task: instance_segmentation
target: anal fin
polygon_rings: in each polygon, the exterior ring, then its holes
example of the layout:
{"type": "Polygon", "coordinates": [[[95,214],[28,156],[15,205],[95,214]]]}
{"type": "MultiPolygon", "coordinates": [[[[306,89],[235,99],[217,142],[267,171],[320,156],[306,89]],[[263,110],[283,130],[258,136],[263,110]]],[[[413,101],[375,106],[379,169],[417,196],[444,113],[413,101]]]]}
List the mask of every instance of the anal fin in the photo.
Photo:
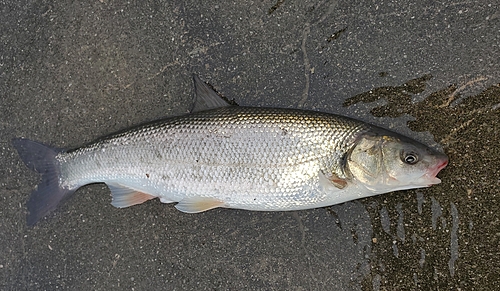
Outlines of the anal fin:
{"type": "Polygon", "coordinates": [[[119,208],[123,208],[143,203],[144,202],[156,198],[155,196],[135,190],[120,184],[111,183],[107,184],[111,191],[112,197],[112,202],[111,204],[115,207],[119,208]]]}
{"type": "Polygon", "coordinates": [[[204,197],[188,197],[190,198],[185,198],[180,201],[175,207],[180,211],[187,213],[197,213],[205,211],[219,207],[223,207],[225,203],[221,201],[214,198],[204,197]]]}

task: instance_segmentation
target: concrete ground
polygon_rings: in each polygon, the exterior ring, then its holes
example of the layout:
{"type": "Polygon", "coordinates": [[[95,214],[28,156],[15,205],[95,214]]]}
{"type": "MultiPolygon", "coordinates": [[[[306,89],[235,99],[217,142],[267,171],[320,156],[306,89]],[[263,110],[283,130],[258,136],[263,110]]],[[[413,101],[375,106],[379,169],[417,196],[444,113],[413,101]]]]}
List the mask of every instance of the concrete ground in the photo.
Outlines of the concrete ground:
{"type": "Polygon", "coordinates": [[[495,1],[298,1],[278,0],[252,1],[114,1],[3,1],[0,7],[0,290],[496,290],[500,283],[499,111],[500,105],[500,5],[495,1]],[[9,141],[15,137],[25,137],[63,148],[73,148],[129,126],[188,111],[193,96],[191,73],[197,73],[224,95],[242,105],[305,108],[353,116],[406,134],[443,148],[450,158],[450,165],[438,175],[444,183],[427,189],[391,193],[321,209],[273,213],[220,209],[194,215],[184,214],[156,200],[125,209],[112,208],[109,190],[102,183],[83,187],[73,198],[32,228],[25,226],[26,202],[39,177],[24,166],[9,141]]]}

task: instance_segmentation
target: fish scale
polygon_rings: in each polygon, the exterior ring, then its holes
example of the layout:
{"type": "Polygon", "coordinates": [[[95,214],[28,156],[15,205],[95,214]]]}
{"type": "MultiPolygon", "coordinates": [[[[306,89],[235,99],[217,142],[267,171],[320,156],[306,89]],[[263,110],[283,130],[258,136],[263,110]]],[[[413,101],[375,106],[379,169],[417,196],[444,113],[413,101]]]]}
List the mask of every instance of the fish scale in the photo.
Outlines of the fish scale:
{"type": "Polygon", "coordinates": [[[327,114],[289,109],[238,107],[234,106],[169,119],[104,139],[93,145],[57,155],[61,169],[61,183],[63,187],[72,190],[89,183],[102,182],[115,183],[171,201],[177,202],[187,197],[210,197],[224,200],[227,207],[257,210],[287,210],[308,207],[324,199],[324,193],[319,192],[318,171],[329,173],[340,169],[340,159],[334,160],[328,158],[348,150],[358,135],[366,131],[366,124],[350,119],[333,119],[327,114]]]}

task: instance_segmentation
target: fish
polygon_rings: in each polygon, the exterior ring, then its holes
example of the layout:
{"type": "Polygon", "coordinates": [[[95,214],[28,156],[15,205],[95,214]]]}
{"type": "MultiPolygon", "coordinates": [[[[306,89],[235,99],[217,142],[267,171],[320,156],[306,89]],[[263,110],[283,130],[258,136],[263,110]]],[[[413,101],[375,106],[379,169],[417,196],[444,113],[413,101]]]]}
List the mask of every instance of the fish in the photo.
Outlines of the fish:
{"type": "Polygon", "coordinates": [[[27,202],[27,224],[33,226],[84,184],[105,183],[110,189],[113,207],[124,208],[157,198],[163,203],[176,203],[175,208],[186,213],[197,213],[216,208],[229,208],[259,211],[289,211],[324,207],[360,198],[401,190],[428,187],[442,182],[436,176],[448,163],[448,157],[443,153],[405,136],[349,117],[316,111],[284,108],[248,107],[233,105],[223,99],[207,84],[194,75],[195,100],[189,114],[170,117],[104,137],[82,147],[70,150],[59,149],[24,138],[14,138],[12,142],[22,160],[28,168],[41,174],[41,180],[27,202]]]}

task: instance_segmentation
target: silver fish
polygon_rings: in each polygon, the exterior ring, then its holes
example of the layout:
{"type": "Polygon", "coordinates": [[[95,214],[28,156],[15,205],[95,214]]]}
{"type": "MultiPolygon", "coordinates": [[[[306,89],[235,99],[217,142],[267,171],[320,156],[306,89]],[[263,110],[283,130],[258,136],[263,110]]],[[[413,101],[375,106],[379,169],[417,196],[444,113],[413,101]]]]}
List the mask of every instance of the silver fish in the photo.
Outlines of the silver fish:
{"type": "Polygon", "coordinates": [[[306,110],[231,106],[194,75],[196,100],[191,114],[169,118],[113,135],[86,146],[70,151],[58,150],[27,139],[14,139],[13,143],[22,159],[29,168],[42,174],[42,181],[32,193],[27,205],[29,213],[27,219],[28,225],[33,225],[57,206],[61,200],[85,184],[105,182],[112,192],[112,205],[121,208],[141,203],[157,197],[164,203],[177,202],[176,209],[189,213],[196,213],[219,207],[266,211],[284,211],[323,207],[355,199],[398,190],[425,187],[441,182],[435,175],[449,163],[447,156],[411,139],[369,124],[342,116],[306,110]]]}

